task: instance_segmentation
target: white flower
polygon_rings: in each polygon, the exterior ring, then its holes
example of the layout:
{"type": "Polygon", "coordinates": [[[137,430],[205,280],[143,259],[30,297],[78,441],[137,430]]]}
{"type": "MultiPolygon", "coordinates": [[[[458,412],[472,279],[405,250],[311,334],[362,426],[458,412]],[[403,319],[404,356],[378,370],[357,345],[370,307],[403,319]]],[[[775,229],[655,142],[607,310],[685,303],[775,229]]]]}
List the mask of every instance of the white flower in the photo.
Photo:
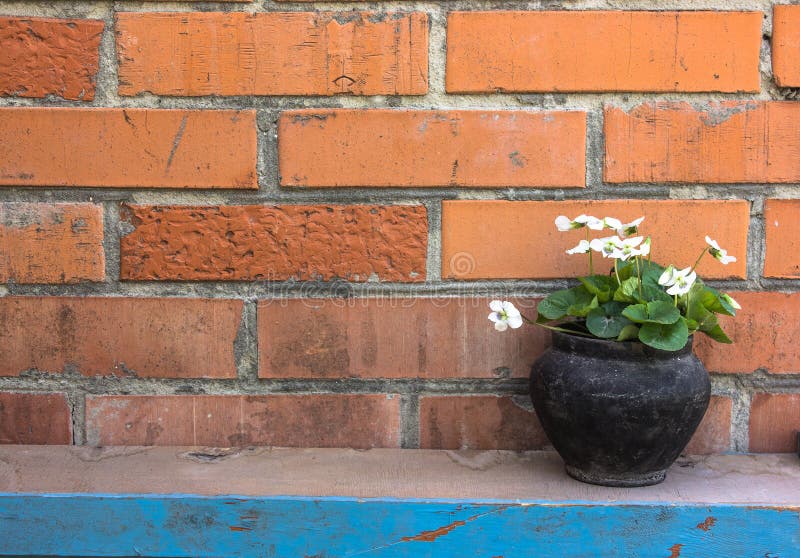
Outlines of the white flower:
{"type": "Polygon", "coordinates": [[[555,224],[558,230],[562,232],[568,231],[579,227],[573,227],[573,223],[567,216],[562,215],[555,218],[555,224]]]}
{"type": "Polygon", "coordinates": [[[729,295],[722,292],[721,296],[724,300],[734,308],[737,309],[741,309],[741,307],[738,302],[729,295]]]}
{"type": "Polygon", "coordinates": [[[605,228],[616,230],[621,229],[622,225],[621,221],[615,218],[605,217],[603,221],[605,228]]]}
{"type": "Polygon", "coordinates": [[[732,262],[736,262],[736,258],[732,256],[728,256],[726,250],[720,248],[717,242],[712,239],[708,236],[704,237],[706,242],[709,246],[708,250],[711,255],[725,265],[732,262]]]}
{"type": "Polygon", "coordinates": [[[649,256],[651,249],[651,238],[647,236],[647,238],[639,247],[637,255],[642,256],[649,256]]]}
{"type": "Polygon", "coordinates": [[[590,242],[584,239],[580,241],[578,245],[573,248],[565,251],[566,253],[571,255],[575,254],[579,254],[586,253],[590,250],[590,242]]]}
{"type": "Polygon", "coordinates": [[[570,221],[569,218],[563,215],[559,216],[555,219],[555,224],[558,230],[562,232],[587,227],[593,230],[603,230],[603,221],[595,217],[582,214],[570,221]]]}
{"type": "Polygon", "coordinates": [[[512,303],[507,301],[493,300],[490,304],[491,312],[487,318],[494,323],[494,326],[497,331],[505,331],[509,326],[513,329],[521,327],[523,323],[521,314],[512,303]]]}
{"type": "Polygon", "coordinates": [[[637,237],[621,240],[620,244],[615,250],[611,257],[613,257],[625,261],[631,257],[639,255],[641,251],[636,248],[642,241],[644,237],[637,237]]]}
{"type": "Polygon", "coordinates": [[[638,232],[638,227],[643,221],[645,217],[641,217],[629,223],[623,224],[616,228],[618,235],[624,238],[638,232]]]}
{"type": "Polygon", "coordinates": [[[577,222],[584,222],[586,226],[590,229],[595,230],[603,230],[604,226],[604,221],[595,217],[591,216],[581,215],[574,220],[577,222]]]}
{"type": "Polygon", "coordinates": [[[590,244],[591,249],[602,253],[604,257],[609,257],[616,258],[620,256],[616,255],[621,249],[621,239],[617,236],[613,236],[597,239],[593,239],[590,244]]]}
{"type": "Polygon", "coordinates": [[[672,266],[669,266],[659,279],[659,284],[670,287],[666,292],[670,295],[683,295],[689,292],[697,277],[696,272],[692,271],[691,266],[679,271],[672,266]]]}

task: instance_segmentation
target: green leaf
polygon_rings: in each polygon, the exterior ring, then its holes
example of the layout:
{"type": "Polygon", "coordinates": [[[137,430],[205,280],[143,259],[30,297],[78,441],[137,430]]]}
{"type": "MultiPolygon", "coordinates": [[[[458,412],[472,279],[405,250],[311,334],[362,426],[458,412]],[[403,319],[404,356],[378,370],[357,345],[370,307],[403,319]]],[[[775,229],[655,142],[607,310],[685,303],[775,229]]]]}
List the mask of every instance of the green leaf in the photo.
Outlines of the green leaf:
{"type": "Polygon", "coordinates": [[[716,341],[729,344],[734,342],[729,338],[718,324],[716,326],[707,331],[703,331],[704,333],[716,341]]]}
{"type": "Polygon", "coordinates": [[[624,326],[617,338],[617,341],[624,341],[638,338],[639,330],[639,326],[632,324],[624,326]]]}
{"type": "Polygon", "coordinates": [[[593,276],[581,277],[579,279],[588,292],[594,295],[598,298],[599,303],[603,303],[608,302],[611,298],[611,294],[616,285],[616,280],[609,276],[597,275],[591,275],[593,276]]]}
{"type": "Polygon", "coordinates": [[[647,311],[648,317],[647,322],[662,324],[673,324],[681,318],[680,311],[671,303],[663,301],[653,301],[647,303],[647,311]]]}
{"type": "Polygon", "coordinates": [[[640,323],[644,323],[648,320],[647,306],[643,304],[628,305],[622,312],[623,315],[633,322],[640,323]]]}
{"type": "Polygon", "coordinates": [[[639,281],[637,277],[630,277],[630,278],[623,280],[619,288],[614,292],[614,300],[621,302],[638,302],[638,293],[639,281]]]}
{"type": "Polygon", "coordinates": [[[549,320],[554,320],[559,319],[567,315],[574,315],[585,307],[589,307],[594,297],[583,286],[579,286],[569,289],[561,290],[550,294],[538,304],[537,308],[538,314],[549,320]]]}
{"type": "Polygon", "coordinates": [[[608,302],[597,308],[590,311],[586,318],[586,328],[594,335],[601,338],[614,338],[620,335],[624,327],[631,324],[630,320],[624,317],[621,312],[625,305],[614,302],[608,302]]]}
{"type": "Polygon", "coordinates": [[[682,318],[672,324],[645,323],[640,329],[639,334],[639,340],[643,343],[654,348],[667,351],[676,351],[684,347],[688,340],[688,328],[685,320],[682,318]]]}
{"type": "Polygon", "coordinates": [[[700,300],[704,307],[713,312],[732,316],[736,316],[736,310],[722,295],[719,291],[705,285],[700,295],[700,300]]]}

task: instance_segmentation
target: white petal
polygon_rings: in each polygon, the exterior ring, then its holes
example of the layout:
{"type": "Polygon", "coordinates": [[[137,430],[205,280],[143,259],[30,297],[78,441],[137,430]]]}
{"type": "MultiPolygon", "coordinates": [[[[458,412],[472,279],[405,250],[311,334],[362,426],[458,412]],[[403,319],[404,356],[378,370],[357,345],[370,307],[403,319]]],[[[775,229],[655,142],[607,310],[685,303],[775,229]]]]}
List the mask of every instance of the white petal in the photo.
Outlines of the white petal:
{"type": "Polygon", "coordinates": [[[697,277],[697,273],[693,271],[685,278],[685,283],[690,287],[693,285],[697,277]]]}
{"type": "Polygon", "coordinates": [[[508,324],[511,328],[515,329],[521,327],[523,324],[523,320],[521,316],[510,316],[508,320],[508,324]]]}
{"type": "Polygon", "coordinates": [[[595,251],[601,252],[603,251],[604,243],[602,239],[593,239],[590,243],[590,248],[595,251]]]}
{"type": "Polygon", "coordinates": [[[636,236],[638,237],[627,238],[629,239],[622,240],[622,245],[624,246],[633,248],[637,246],[643,241],[644,237],[642,236],[636,236]]]}
{"type": "Polygon", "coordinates": [[[519,310],[515,307],[513,303],[504,300],[503,305],[503,310],[508,317],[520,316],[519,310]]]}
{"type": "Polygon", "coordinates": [[[572,223],[568,217],[562,215],[555,218],[555,224],[558,230],[562,232],[568,231],[572,229],[572,223]]]}
{"type": "Polygon", "coordinates": [[[719,258],[719,261],[723,264],[728,265],[726,264],[731,263],[737,261],[735,257],[733,256],[724,255],[719,258]]]}
{"type": "Polygon", "coordinates": [[[666,286],[673,285],[675,282],[675,269],[671,264],[661,275],[658,281],[659,285],[666,286]]]}
{"type": "Polygon", "coordinates": [[[683,286],[677,283],[669,288],[666,292],[670,295],[674,296],[675,295],[682,295],[687,293],[690,289],[692,285],[683,286]]]}
{"type": "Polygon", "coordinates": [[[501,312],[503,309],[503,305],[502,301],[498,300],[494,300],[489,303],[490,309],[494,312],[501,312]]]}
{"type": "Polygon", "coordinates": [[[586,224],[589,229],[596,230],[603,230],[604,226],[603,220],[590,216],[589,216],[586,224]]]}
{"type": "Polygon", "coordinates": [[[721,250],[717,242],[709,237],[710,236],[706,236],[705,239],[706,243],[713,248],[717,250],[721,250]]]}
{"type": "Polygon", "coordinates": [[[590,219],[596,219],[593,217],[591,217],[584,214],[581,214],[574,219],[573,222],[585,225],[590,219]]]}
{"type": "Polygon", "coordinates": [[[605,217],[604,220],[605,227],[616,230],[622,227],[621,221],[615,218],[605,217]]]}
{"type": "Polygon", "coordinates": [[[505,331],[508,327],[508,326],[507,322],[503,321],[499,321],[494,324],[495,329],[500,332],[505,331]]]}
{"type": "Polygon", "coordinates": [[[489,314],[488,319],[493,322],[496,323],[502,320],[498,312],[493,312],[489,314]]]}
{"type": "Polygon", "coordinates": [[[590,242],[584,239],[579,242],[579,244],[573,248],[566,251],[567,254],[579,254],[588,252],[590,249],[590,242]]]}

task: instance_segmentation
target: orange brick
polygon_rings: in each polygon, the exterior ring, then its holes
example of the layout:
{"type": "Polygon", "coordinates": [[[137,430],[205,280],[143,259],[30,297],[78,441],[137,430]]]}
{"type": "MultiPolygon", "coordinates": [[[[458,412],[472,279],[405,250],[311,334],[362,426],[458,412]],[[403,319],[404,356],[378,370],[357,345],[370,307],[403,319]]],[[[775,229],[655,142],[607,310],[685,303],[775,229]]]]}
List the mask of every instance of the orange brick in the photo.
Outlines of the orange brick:
{"type": "Polygon", "coordinates": [[[234,446],[337,447],[370,448],[375,447],[399,447],[399,397],[383,395],[316,395],[218,396],[88,396],[86,403],[86,419],[87,441],[90,445],[179,445],[234,446]]]}
{"type": "Polygon", "coordinates": [[[699,110],[685,102],[663,102],[643,104],[627,112],[619,108],[605,107],[606,158],[605,163],[605,180],[612,183],[651,182],[737,183],[746,182],[779,183],[800,182],[800,104],[792,102],[727,101],[708,104],[706,110],[699,110]]]}
{"type": "Polygon", "coordinates": [[[759,369],[772,373],[800,373],[800,356],[796,349],[800,341],[800,333],[796,326],[800,318],[800,293],[788,294],[772,292],[732,292],[731,294],[742,306],[735,317],[720,316],[720,324],[734,343],[730,345],[717,343],[702,335],[697,336],[695,348],[709,371],[724,373],[750,373],[759,369]]]}
{"type": "Polygon", "coordinates": [[[16,376],[29,369],[51,372],[76,371],[86,376],[108,375],[171,378],[236,378],[233,346],[241,320],[242,302],[237,300],[213,300],[178,298],[148,299],[136,298],[0,297],[0,376],[16,376]]]}
{"type": "Polygon", "coordinates": [[[416,282],[425,280],[427,248],[427,218],[424,206],[331,205],[287,205],[278,207],[250,206],[188,207],[184,206],[128,206],[125,217],[135,229],[121,240],[121,279],[133,280],[327,280],[337,278],[363,282],[375,278],[385,281],[416,282]]]}
{"type": "Polygon", "coordinates": [[[800,200],[780,199],[767,199],[764,205],[764,212],[766,247],[764,267],[764,276],[782,278],[800,278],[800,255],[798,251],[800,245],[800,200]]]}
{"type": "Polygon", "coordinates": [[[452,186],[491,187],[516,186],[555,187],[582,187],[585,183],[585,143],[586,117],[584,112],[368,110],[312,110],[283,112],[279,125],[279,153],[281,185],[320,187],[351,186],[395,186],[399,187],[452,186]]]}
{"type": "Polygon", "coordinates": [[[0,203],[0,282],[31,283],[72,283],[80,281],[102,281],[105,277],[105,261],[103,247],[103,222],[102,207],[90,204],[0,203]]]}
{"type": "Polygon", "coordinates": [[[42,98],[47,95],[58,96],[65,99],[90,101],[94,99],[97,72],[99,67],[99,45],[104,26],[103,21],[84,19],[54,19],[42,18],[0,17],[0,96],[12,96],[42,98]]]}
{"type": "Polygon", "coordinates": [[[720,396],[711,396],[709,407],[700,425],[684,451],[685,454],[694,455],[701,455],[727,452],[731,450],[731,422],[732,402],[731,398],[720,396]]]}
{"type": "Polygon", "coordinates": [[[441,397],[427,396],[420,400],[420,447],[426,449],[501,449],[521,451],[545,448],[549,442],[538,420],[528,397],[520,395],[515,397],[477,396],[445,396],[441,397]]]}
{"type": "Polygon", "coordinates": [[[257,188],[255,111],[222,110],[218,111],[140,109],[21,108],[0,108],[0,185],[21,186],[149,187],[158,188],[257,188]]]}
{"type": "Polygon", "coordinates": [[[72,423],[70,410],[65,395],[58,393],[22,393],[0,392],[0,444],[52,444],[67,445],[72,444],[72,423]]]}
{"type": "Polygon", "coordinates": [[[800,6],[780,5],[774,5],[773,10],[772,56],[772,69],[776,84],[781,87],[800,87],[800,6]]]}
{"type": "MultiPolygon", "coordinates": [[[[479,378],[528,377],[531,365],[549,343],[549,334],[542,328],[523,328],[496,334],[487,319],[489,299],[479,298],[378,298],[374,299],[289,299],[260,301],[258,310],[260,376],[266,378],[398,378],[409,377],[432,378],[479,378]],[[454,323],[458,329],[458,335],[453,335],[454,323]]],[[[535,300],[514,300],[521,311],[535,314],[535,300]]]]}
{"type": "MultiPolygon", "coordinates": [[[[704,237],[707,233],[738,260],[726,266],[707,256],[698,266],[698,273],[705,278],[745,277],[747,237],[749,222],[749,202],[737,200],[675,200],[541,201],[470,201],[443,201],[442,230],[442,277],[455,279],[536,278],[575,277],[589,273],[586,255],[568,255],[564,253],[585,237],[585,229],[559,233],[554,224],[556,216],[566,215],[572,218],[584,213],[599,217],[612,216],[627,222],[641,216],[646,218],[639,232],[653,238],[653,260],[663,264],[691,266],[705,245],[704,237]]],[[[607,272],[612,263],[595,256],[596,271],[607,272]]],[[[608,232],[592,231],[592,238],[606,236],[608,232]]]]}
{"type": "Polygon", "coordinates": [[[749,451],[759,453],[785,453],[797,451],[797,431],[800,431],[800,394],[778,394],[758,393],[753,396],[750,412],[749,435],[749,451]]]}
{"type": "Polygon", "coordinates": [[[327,95],[339,93],[366,95],[424,95],[428,87],[428,19],[425,13],[314,12],[270,13],[117,13],[120,95],[133,95],[147,91],[162,95],[327,95]]]}
{"type": "Polygon", "coordinates": [[[762,14],[758,12],[710,12],[692,11],[670,12],[635,11],[560,11],[494,12],[454,12],[448,17],[446,86],[448,92],[541,91],[686,91],[758,92],[760,88],[759,59],[762,14]]]}

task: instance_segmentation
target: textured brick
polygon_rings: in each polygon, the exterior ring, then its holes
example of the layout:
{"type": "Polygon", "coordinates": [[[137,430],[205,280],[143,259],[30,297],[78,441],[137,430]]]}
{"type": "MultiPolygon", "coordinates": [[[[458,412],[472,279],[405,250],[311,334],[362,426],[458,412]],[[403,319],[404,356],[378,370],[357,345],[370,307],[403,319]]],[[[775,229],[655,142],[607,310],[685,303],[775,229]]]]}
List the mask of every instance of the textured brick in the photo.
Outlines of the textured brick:
{"type": "Polygon", "coordinates": [[[779,87],[800,87],[800,6],[780,5],[774,5],[773,10],[772,55],[772,69],[775,81],[779,87]]]}
{"type": "Polygon", "coordinates": [[[256,171],[256,136],[255,111],[211,110],[107,109],[61,108],[16,108],[0,108],[0,185],[19,186],[44,186],[216,188],[257,188],[256,171]]]}
{"type": "Polygon", "coordinates": [[[147,91],[162,95],[327,95],[339,93],[366,95],[421,95],[427,92],[428,70],[428,21],[425,12],[380,14],[352,12],[340,13],[299,12],[291,13],[117,13],[120,95],[133,95],[147,91]]]}
{"type": "Polygon", "coordinates": [[[797,451],[797,433],[800,429],[800,394],[779,394],[757,393],[753,395],[750,412],[749,433],[749,451],[759,453],[785,453],[797,451]]]}
{"type": "Polygon", "coordinates": [[[732,401],[729,397],[717,396],[712,396],[710,401],[708,410],[696,432],[687,446],[684,453],[691,455],[700,455],[730,452],[731,439],[730,435],[731,424],[732,401]]]}
{"type": "Polygon", "coordinates": [[[99,67],[99,45],[104,26],[102,21],[83,19],[61,19],[0,17],[0,96],[12,96],[41,98],[47,95],[59,96],[65,99],[90,101],[94,99],[96,75],[99,67]]]}
{"type": "Polygon", "coordinates": [[[0,444],[54,444],[67,445],[72,444],[72,424],[70,410],[64,395],[55,393],[44,394],[0,392],[0,444]]]}
{"type": "Polygon", "coordinates": [[[800,355],[796,348],[800,342],[800,332],[796,326],[800,320],[800,293],[788,294],[773,292],[732,292],[731,294],[742,306],[735,317],[720,316],[720,324],[734,343],[730,345],[721,345],[699,334],[694,347],[709,371],[725,373],[750,373],[759,369],[772,373],[800,373],[800,355]]]}
{"type": "MultiPolygon", "coordinates": [[[[572,277],[588,274],[588,258],[584,255],[567,256],[564,251],[575,246],[585,235],[586,229],[559,233],[554,224],[555,217],[562,214],[571,217],[584,213],[599,217],[612,216],[627,222],[642,215],[646,218],[639,232],[653,237],[653,260],[660,263],[687,266],[692,264],[705,246],[704,236],[708,234],[732,255],[738,258],[737,262],[724,266],[708,256],[698,266],[698,273],[705,278],[745,277],[747,237],[749,222],[749,202],[736,200],[640,200],[513,202],[511,201],[443,201],[442,230],[442,277],[460,279],[525,278],[549,278],[572,277]],[[687,238],[686,231],[693,231],[687,238]]],[[[609,260],[595,257],[596,271],[610,269],[609,260]]],[[[596,231],[591,238],[605,236],[604,232],[596,231]]]]}
{"type": "Polygon", "coordinates": [[[332,187],[337,186],[400,186],[404,187],[445,186],[499,187],[505,186],[582,187],[585,183],[585,147],[586,115],[582,112],[369,110],[311,110],[283,112],[279,126],[279,157],[282,186],[332,187]]]}
{"type": "Polygon", "coordinates": [[[103,247],[103,222],[102,207],[90,204],[0,203],[0,282],[31,283],[72,283],[80,281],[102,281],[105,277],[105,261],[103,247]]]}
{"type": "Polygon", "coordinates": [[[544,448],[550,444],[534,412],[528,396],[521,396],[511,397],[481,396],[443,397],[423,397],[420,402],[420,447],[428,449],[504,449],[521,451],[544,448]]]}
{"type": "Polygon", "coordinates": [[[261,445],[292,447],[352,447],[356,448],[399,447],[399,397],[383,395],[314,395],[223,396],[88,396],[86,403],[87,442],[91,445],[181,445],[238,446],[261,445]]]}
{"type": "Polygon", "coordinates": [[[768,277],[789,278],[800,278],[800,200],[780,199],[769,199],[764,202],[764,213],[766,248],[764,267],[764,276],[768,277]]]}
{"type": "Polygon", "coordinates": [[[637,11],[532,11],[528,12],[454,12],[448,17],[446,86],[448,92],[541,91],[722,91],[726,92],[745,91],[757,92],[760,88],[759,59],[762,14],[758,12],[707,12],[693,11],[671,12],[637,11]]]}
{"type": "Polygon", "coordinates": [[[237,300],[113,298],[0,297],[0,375],[15,376],[24,370],[33,369],[50,372],[77,371],[86,376],[103,375],[185,378],[189,377],[236,378],[233,343],[241,320],[242,302],[237,300]]]}
{"type": "Polygon", "coordinates": [[[415,282],[425,280],[427,240],[427,218],[424,206],[324,205],[288,205],[275,207],[255,206],[181,207],[128,206],[125,218],[134,226],[133,231],[121,240],[121,278],[133,280],[327,280],[335,278],[364,281],[376,278],[383,281],[415,282]]]}
{"type": "Polygon", "coordinates": [[[643,104],[629,111],[610,106],[605,109],[605,136],[606,140],[605,181],[614,183],[649,182],[739,183],[744,182],[779,183],[800,181],[800,102],[726,101],[708,104],[702,111],[685,102],[663,102],[643,104]]]}
{"type": "MultiPolygon", "coordinates": [[[[260,376],[268,378],[396,378],[409,377],[432,378],[482,378],[527,377],[532,363],[549,343],[549,335],[543,328],[510,330],[502,334],[495,333],[487,319],[489,299],[479,298],[377,298],[373,299],[292,299],[260,301],[258,310],[260,376]]],[[[535,313],[535,300],[513,300],[523,312],[535,313]]]]}

